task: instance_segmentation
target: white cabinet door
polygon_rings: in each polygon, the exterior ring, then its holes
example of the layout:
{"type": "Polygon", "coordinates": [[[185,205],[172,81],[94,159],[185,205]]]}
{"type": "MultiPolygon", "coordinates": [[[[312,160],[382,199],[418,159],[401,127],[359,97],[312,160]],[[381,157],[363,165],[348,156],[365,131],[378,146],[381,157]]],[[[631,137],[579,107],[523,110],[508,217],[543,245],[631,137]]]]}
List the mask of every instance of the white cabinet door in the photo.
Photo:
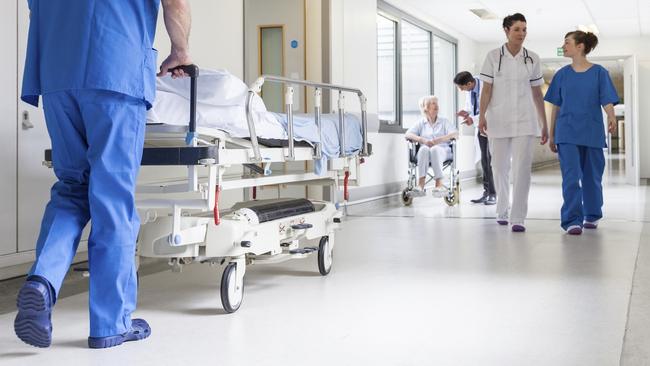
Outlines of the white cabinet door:
{"type": "Polygon", "coordinates": [[[17,1],[3,1],[3,9],[0,13],[0,43],[7,52],[4,57],[0,57],[0,81],[0,115],[6,119],[0,123],[0,167],[4,170],[0,174],[0,232],[2,236],[0,243],[0,255],[15,253],[17,249],[16,244],[16,149],[17,119],[10,117],[17,115],[16,106],[17,92],[16,79],[17,61],[14,53],[17,47],[16,22],[16,11],[17,1]]]}
{"type": "MultiPolygon", "coordinates": [[[[38,108],[33,107],[19,100],[17,114],[21,126],[18,130],[18,252],[34,250],[40,228],[40,224],[45,206],[49,199],[51,186],[56,181],[52,170],[42,165],[44,158],[44,150],[50,148],[50,142],[44,118],[42,107],[38,108]],[[29,123],[34,126],[30,128],[22,127],[22,121],[24,113],[28,113],[29,123]]],[[[26,1],[18,0],[18,84],[19,96],[22,85],[22,80],[26,50],[29,21],[29,10],[26,1]]]]}

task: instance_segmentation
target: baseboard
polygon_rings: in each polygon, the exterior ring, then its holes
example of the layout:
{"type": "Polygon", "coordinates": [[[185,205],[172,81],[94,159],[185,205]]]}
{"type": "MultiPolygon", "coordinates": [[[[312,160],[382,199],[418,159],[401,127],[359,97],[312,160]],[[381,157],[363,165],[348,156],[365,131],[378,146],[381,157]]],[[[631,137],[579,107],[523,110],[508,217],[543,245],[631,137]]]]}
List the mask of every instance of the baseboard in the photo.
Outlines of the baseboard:
{"type": "MultiPolygon", "coordinates": [[[[406,182],[401,181],[399,182],[394,182],[378,185],[371,186],[350,188],[350,200],[347,204],[351,205],[358,204],[401,194],[402,190],[406,187],[406,182]]],[[[471,170],[463,171],[459,174],[461,183],[471,181],[477,181],[481,176],[477,176],[477,172],[476,168],[471,170]]],[[[339,191],[339,202],[343,200],[343,193],[339,191]]]]}
{"type": "MultiPolygon", "coordinates": [[[[0,256],[0,280],[23,276],[27,275],[35,259],[35,250],[0,256]]],[[[87,247],[86,243],[82,242],[79,246],[77,253],[73,260],[73,264],[86,261],[88,260],[87,247]]]]}

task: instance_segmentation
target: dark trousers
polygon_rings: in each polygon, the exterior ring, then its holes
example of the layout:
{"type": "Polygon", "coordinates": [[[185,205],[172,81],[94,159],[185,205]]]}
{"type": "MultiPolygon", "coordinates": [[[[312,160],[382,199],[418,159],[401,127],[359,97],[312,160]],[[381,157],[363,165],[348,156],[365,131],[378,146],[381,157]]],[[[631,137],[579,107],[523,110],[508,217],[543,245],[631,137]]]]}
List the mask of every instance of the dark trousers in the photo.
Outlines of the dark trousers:
{"type": "Polygon", "coordinates": [[[483,172],[483,179],[484,195],[496,196],[495,184],[494,183],[491,164],[491,155],[489,149],[488,137],[482,136],[478,131],[478,136],[479,144],[481,152],[481,164],[483,172]]]}

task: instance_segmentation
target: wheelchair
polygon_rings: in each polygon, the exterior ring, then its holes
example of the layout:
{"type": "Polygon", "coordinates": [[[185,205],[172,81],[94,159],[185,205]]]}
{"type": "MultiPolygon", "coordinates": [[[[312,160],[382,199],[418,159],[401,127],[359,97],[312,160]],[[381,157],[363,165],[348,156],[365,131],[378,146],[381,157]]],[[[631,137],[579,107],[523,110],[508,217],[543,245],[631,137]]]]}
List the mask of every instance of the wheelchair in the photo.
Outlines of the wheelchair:
{"type": "MultiPolygon", "coordinates": [[[[443,163],[443,172],[447,172],[448,178],[447,184],[443,183],[443,187],[447,190],[443,198],[446,204],[451,207],[459,204],[460,194],[460,187],[459,172],[456,167],[456,141],[454,138],[451,143],[452,158],[447,160],[443,163]]],[[[420,144],[412,141],[408,141],[408,176],[407,187],[401,193],[401,197],[402,201],[405,206],[410,206],[413,201],[412,193],[417,184],[417,154],[421,146],[420,144]]],[[[427,177],[425,181],[425,187],[434,179],[433,175],[427,169],[427,177]]]]}

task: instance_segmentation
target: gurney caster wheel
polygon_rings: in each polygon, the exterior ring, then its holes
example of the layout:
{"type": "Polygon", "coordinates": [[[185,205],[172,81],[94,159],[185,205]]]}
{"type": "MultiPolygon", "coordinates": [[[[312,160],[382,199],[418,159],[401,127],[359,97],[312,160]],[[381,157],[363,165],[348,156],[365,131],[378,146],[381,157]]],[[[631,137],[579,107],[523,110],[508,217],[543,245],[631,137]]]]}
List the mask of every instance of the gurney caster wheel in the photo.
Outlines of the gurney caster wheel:
{"type": "Polygon", "coordinates": [[[320,274],[324,276],[329,274],[332,266],[333,249],[328,236],[322,236],[319,243],[318,258],[318,262],[319,270],[320,274]]]}
{"type": "Polygon", "coordinates": [[[229,263],[224,270],[222,277],[220,293],[223,307],[227,313],[232,313],[238,310],[241,304],[243,297],[244,286],[243,285],[243,280],[240,286],[237,285],[237,263],[229,263]]]}
{"type": "Polygon", "coordinates": [[[409,206],[411,205],[413,201],[413,197],[409,194],[410,192],[411,191],[407,188],[405,188],[401,193],[401,197],[402,201],[405,206],[409,206]]]}

